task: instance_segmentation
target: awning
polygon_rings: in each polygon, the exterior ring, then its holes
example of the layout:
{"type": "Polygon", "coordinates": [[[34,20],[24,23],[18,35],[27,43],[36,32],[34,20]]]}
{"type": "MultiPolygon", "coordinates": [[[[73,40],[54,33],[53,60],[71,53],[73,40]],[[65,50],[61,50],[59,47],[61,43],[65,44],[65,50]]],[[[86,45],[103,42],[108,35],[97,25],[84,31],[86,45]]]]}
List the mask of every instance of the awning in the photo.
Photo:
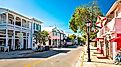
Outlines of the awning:
{"type": "Polygon", "coordinates": [[[51,39],[60,39],[60,37],[56,36],[51,36],[50,40],[51,39]]]}
{"type": "Polygon", "coordinates": [[[113,42],[121,41],[121,36],[114,38],[108,41],[113,42]]]}
{"type": "Polygon", "coordinates": [[[103,38],[96,38],[96,41],[103,40],[105,39],[103,38]]]}

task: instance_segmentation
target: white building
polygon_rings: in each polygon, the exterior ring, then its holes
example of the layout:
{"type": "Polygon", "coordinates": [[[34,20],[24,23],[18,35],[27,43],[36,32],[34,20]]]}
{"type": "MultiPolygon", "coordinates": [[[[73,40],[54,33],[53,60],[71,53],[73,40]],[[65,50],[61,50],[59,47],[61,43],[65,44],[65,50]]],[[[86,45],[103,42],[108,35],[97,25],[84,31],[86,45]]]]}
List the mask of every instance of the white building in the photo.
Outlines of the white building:
{"type": "Polygon", "coordinates": [[[33,33],[36,31],[41,30],[41,23],[43,23],[37,20],[33,19],[31,19],[29,18],[19,14],[15,12],[8,9],[2,8],[0,8],[0,45],[8,46],[9,48],[9,49],[13,50],[20,49],[31,49],[35,47],[33,44],[33,33]],[[36,29],[34,28],[35,26],[36,28],[36,29]]]}
{"type": "Polygon", "coordinates": [[[42,22],[34,18],[32,18],[32,29],[31,27],[32,31],[32,38],[33,36],[32,41],[33,39],[32,44],[32,49],[36,49],[38,47],[37,43],[38,45],[37,41],[36,37],[37,39],[36,33],[38,33],[38,31],[41,31],[41,26],[42,22]]]}
{"type": "Polygon", "coordinates": [[[64,41],[64,39],[66,36],[63,31],[59,29],[56,27],[47,27],[43,29],[46,31],[48,31],[49,35],[49,39],[46,43],[46,45],[49,45],[53,47],[57,47],[64,44],[62,44],[64,41]]]}

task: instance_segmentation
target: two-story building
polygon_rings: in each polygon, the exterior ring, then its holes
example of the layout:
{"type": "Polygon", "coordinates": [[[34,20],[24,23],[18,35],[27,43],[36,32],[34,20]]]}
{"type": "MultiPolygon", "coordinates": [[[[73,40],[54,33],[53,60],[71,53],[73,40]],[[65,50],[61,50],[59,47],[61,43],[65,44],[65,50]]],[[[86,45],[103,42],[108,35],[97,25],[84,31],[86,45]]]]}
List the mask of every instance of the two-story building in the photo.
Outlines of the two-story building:
{"type": "Polygon", "coordinates": [[[108,20],[107,19],[107,24],[99,30],[98,34],[96,35],[98,36],[97,39],[98,47],[100,47],[102,52],[103,52],[104,56],[110,57],[110,58],[114,59],[116,55],[119,50],[120,48],[121,50],[121,0],[117,0],[112,6],[108,12],[107,12],[106,16],[108,20]]]}
{"type": "Polygon", "coordinates": [[[40,30],[41,32],[41,24],[44,23],[34,18],[30,19],[32,20],[32,25],[31,30],[32,28],[31,32],[32,30],[32,34],[31,34],[33,38],[31,39],[33,40],[32,43],[32,49],[36,49],[38,47],[37,38],[36,40],[37,36],[37,34],[40,30]]]}
{"type": "Polygon", "coordinates": [[[56,27],[50,26],[52,27],[47,27],[43,29],[46,31],[48,31],[49,35],[49,39],[47,43],[46,41],[46,44],[52,47],[58,47],[63,45],[64,40],[66,36],[62,30],[60,30],[56,27]]]}
{"type": "MultiPolygon", "coordinates": [[[[35,23],[39,24],[40,25],[41,25],[41,22],[33,19],[31,19],[27,17],[17,13],[8,9],[2,8],[0,8],[0,45],[2,46],[6,46],[6,47],[8,46],[10,50],[23,49],[32,49],[33,47],[32,42],[33,44],[33,38],[32,40],[33,36],[32,36],[33,34],[33,30],[35,31],[37,31],[33,28],[35,23]]],[[[41,28],[41,26],[35,26],[38,28],[41,28]]]]}

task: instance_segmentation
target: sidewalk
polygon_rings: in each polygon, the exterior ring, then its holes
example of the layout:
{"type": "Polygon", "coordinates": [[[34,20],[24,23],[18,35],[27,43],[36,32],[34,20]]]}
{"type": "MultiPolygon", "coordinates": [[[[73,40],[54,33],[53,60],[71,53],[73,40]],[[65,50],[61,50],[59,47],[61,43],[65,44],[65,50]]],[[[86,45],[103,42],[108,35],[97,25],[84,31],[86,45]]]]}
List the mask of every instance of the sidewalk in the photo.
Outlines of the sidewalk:
{"type": "Polygon", "coordinates": [[[91,62],[87,62],[88,56],[86,55],[88,55],[86,51],[86,47],[88,46],[84,46],[85,51],[84,49],[85,53],[84,54],[84,60],[80,61],[83,63],[83,67],[109,67],[107,66],[114,67],[121,67],[121,62],[119,65],[115,65],[113,64],[113,60],[111,60],[107,58],[103,57],[103,55],[101,54],[96,54],[95,51],[96,53],[96,48],[94,47],[90,47],[91,51],[90,49],[91,58],[91,62]]]}

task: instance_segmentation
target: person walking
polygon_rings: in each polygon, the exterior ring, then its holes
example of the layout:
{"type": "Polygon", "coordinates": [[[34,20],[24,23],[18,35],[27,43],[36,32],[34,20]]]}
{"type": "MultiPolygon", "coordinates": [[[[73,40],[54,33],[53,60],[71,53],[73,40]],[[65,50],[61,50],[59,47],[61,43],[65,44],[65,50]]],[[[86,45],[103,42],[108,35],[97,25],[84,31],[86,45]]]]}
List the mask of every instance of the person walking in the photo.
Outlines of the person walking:
{"type": "Polygon", "coordinates": [[[121,47],[117,54],[115,58],[114,64],[116,64],[116,65],[120,63],[121,61],[121,47]]]}

